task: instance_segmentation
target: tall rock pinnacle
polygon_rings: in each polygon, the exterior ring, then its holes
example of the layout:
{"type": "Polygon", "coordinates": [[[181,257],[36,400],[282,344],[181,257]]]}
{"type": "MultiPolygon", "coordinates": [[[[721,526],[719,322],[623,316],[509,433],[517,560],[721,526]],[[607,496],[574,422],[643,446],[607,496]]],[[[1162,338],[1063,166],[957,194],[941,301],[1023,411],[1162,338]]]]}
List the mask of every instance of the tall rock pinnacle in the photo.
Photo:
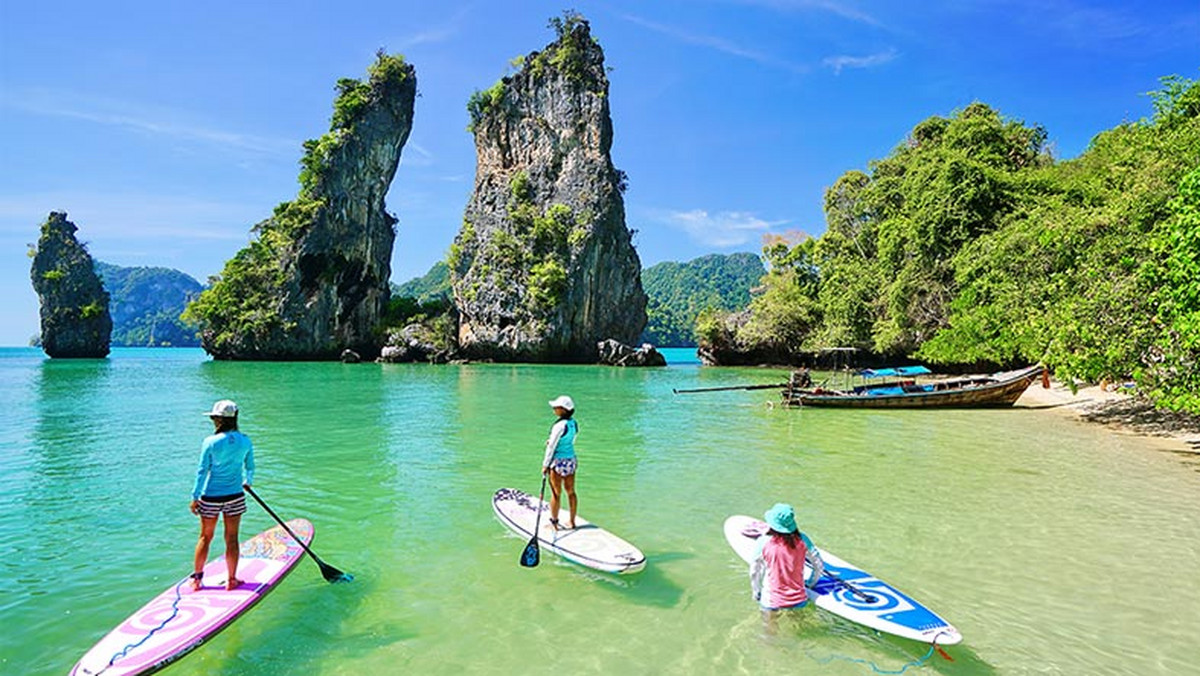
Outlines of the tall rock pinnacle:
{"type": "Polygon", "coordinates": [[[416,81],[415,70],[400,57],[379,53],[366,82],[348,78],[339,80],[330,131],[319,139],[307,141],[300,175],[301,191],[295,200],[278,205],[272,216],[254,227],[258,238],[229,261],[218,279],[184,314],[200,323],[203,348],[219,359],[336,359],[343,349],[352,349],[369,358],[378,354],[380,340],[377,329],[389,298],[390,263],[396,219],[386,211],[384,201],[412,126],[416,81]]]}
{"type": "Polygon", "coordinates": [[[542,50],[525,56],[519,72],[474,95],[469,104],[477,154],[475,187],[450,255],[455,303],[460,315],[459,349],[469,357],[524,361],[596,361],[598,341],[611,338],[627,343],[636,342],[644,326],[646,298],[640,279],[641,265],[625,224],[623,198],[624,174],[614,168],[610,156],[613,134],[603,53],[582,16],[568,15],[551,21],[558,38],[542,50]]]}

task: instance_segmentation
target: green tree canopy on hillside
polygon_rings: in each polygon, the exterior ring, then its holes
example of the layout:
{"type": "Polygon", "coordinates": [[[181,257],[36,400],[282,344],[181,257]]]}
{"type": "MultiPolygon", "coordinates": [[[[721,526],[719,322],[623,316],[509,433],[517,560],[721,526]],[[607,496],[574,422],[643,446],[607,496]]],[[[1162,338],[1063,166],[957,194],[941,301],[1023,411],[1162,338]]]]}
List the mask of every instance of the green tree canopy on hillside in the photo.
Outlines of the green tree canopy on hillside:
{"type": "Polygon", "coordinates": [[[918,357],[945,363],[1042,361],[1053,366],[1061,376],[1093,381],[1137,376],[1162,347],[1158,302],[1164,298],[1159,286],[1180,283],[1164,271],[1160,259],[1170,237],[1165,230],[1173,222],[1172,202],[1181,192],[1181,178],[1200,163],[1200,83],[1183,86],[1178,78],[1167,78],[1163,90],[1152,93],[1157,114],[1152,119],[1126,123],[1097,135],[1081,157],[1041,168],[1026,177],[1023,201],[1001,229],[971,242],[953,261],[959,293],[952,304],[949,327],[919,349],[918,357]]]}
{"type": "Polygon", "coordinates": [[[1200,412],[1200,281],[1200,82],[1172,76],[1152,96],[1155,116],[1099,133],[1080,157],[1055,163],[1045,149],[1045,130],[1003,117],[985,104],[975,103],[947,118],[934,116],[915,126],[906,141],[885,158],[871,163],[868,172],[849,170],[825,193],[826,233],[819,239],[767,253],[769,258],[800,261],[814,276],[782,284],[784,276],[774,265],[763,281],[764,290],[736,331],[707,324],[711,334],[747,352],[772,345],[810,351],[824,345],[853,346],[878,356],[909,357],[959,367],[1043,362],[1068,381],[1132,378],[1161,405],[1200,412]]]}
{"type": "Polygon", "coordinates": [[[979,237],[996,230],[1021,202],[1025,189],[1023,176],[1051,161],[1044,148],[1046,132],[1040,127],[1006,119],[986,104],[975,102],[948,118],[934,116],[916,125],[906,140],[887,157],[871,163],[870,174],[855,170],[845,173],[827,192],[825,199],[827,230],[813,252],[823,280],[819,294],[825,320],[813,342],[861,347],[882,354],[906,354],[916,349],[947,323],[948,305],[956,290],[952,260],[962,247],[979,237]]]}
{"type": "Polygon", "coordinates": [[[697,318],[703,311],[712,309],[730,311],[745,308],[751,301],[751,288],[758,284],[764,272],[763,262],[752,253],[736,253],[727,255],[715,254],[700,257],[687,262],[661,262],[642,271],[642,284],[648,297],[647,310],[647,325],[641,340],[660,346],[690,346],[696,344],[695,326],[697,318]]]}

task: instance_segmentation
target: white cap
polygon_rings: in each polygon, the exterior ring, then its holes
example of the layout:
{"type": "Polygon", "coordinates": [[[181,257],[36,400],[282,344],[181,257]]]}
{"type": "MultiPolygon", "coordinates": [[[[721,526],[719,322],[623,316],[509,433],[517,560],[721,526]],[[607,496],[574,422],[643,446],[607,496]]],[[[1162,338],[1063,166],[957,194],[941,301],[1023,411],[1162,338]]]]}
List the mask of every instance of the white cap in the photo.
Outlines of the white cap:
{"type": "Polygon", "coordinates": [[[572,412],[575,408],[573,400],[568,395],[562,395],[548,402],[551,407],[565,409],[572,412]]]}
{"type": "Polygon", "coordinates": [[[229,400],[221,400],[214,403],[211,411],[204,415],[211,417],[233,418],[237,416],[238,412],[237,404],[233,401],[229,400]]]}

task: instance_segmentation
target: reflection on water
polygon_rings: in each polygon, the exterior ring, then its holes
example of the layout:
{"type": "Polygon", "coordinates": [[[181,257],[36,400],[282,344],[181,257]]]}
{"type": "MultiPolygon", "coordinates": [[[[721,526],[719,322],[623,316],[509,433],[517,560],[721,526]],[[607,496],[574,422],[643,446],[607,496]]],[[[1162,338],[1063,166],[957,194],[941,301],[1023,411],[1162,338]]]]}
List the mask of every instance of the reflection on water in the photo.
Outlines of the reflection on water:
{"type": "MultiPolygon", "coordinates": [[[[769,626],[749,598],[746,568],[724,542],[720,527],[730,513],[759,514],[779,499],[796,503],[800,523],[819,545],[887,580],[956,624],[966,642],[906,673],[1184,673],[1194,665],[1195,628],[1200,626],[1200,522],[1193,507],[1200,477],[1172,456],[1049,411],[829,411],[772,409],[773,390],[676,395],[672,389],[780,382],[783,372],[676,365],[663,369],[491,364],[441,365],[210,362],[197,350],[119,350],[102,362],[49,362],[33,351],[0,351],[0,524],[0,563],[0,614],[11,621],[0,636],[0,672],[62,674],[105,632],[188,570],[196,523],[186,505],[211,402],[232,397],[243,407],[242,426],[256,444],[258,493],[284,518],[304,516],[316,523],[315,551],[329,563],[356,576],[352,584],[330,586],[307,560],[253,612],[172,668],[172,674],[543,673],[868,673],[870,663],[892,671],[923,657],[927,647],[878,635],[819,611],[769,626]],[[489,499],[500,486],[537,491],[542,450],[553,416],[546,401],[568,393],[578,402],[581,514],[642,548],[648,569],[631,578],[594,574],[546,553],[534,570],[516,565],[523,543],[494,520],[489,499]],[[1170,580],[1170,595],[1138,590],[1150,567],[1154,579],[1170,580]]],[[[272,526],[270,517],[253,505],[242,526],[247,535],[272,526]]]]}

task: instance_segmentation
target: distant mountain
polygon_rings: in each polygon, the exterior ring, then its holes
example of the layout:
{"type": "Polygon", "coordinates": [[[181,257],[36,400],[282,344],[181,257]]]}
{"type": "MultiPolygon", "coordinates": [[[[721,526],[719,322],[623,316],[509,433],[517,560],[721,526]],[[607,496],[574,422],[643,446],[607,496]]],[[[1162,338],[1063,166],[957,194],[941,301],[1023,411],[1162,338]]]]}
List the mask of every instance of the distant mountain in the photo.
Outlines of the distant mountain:
{"type": "Polygon", "coordinates": [[[694,331],[697,315],[705,309],[714,308],[733,311],[746,307],[750,301],[750,290],[758,284],[766,271],[758,255],[750,253],[736,253],[727,255],[711,254],[684,263],[662,262],[642,271],[642,285],[648,297],[648,321],[641,340],[660,346],[693,346],[697,344],[694,331]]]}
{"type": "Polygon", "coordinates": [[[110,311],[113,321],[112,346],[195,347],[201,345],[196,330],[185,325],[179,318],[186,304],[203,290],[203,286],[191,276],[177,270],[157,267],[122,267],[97,261],[95,267],[110,297],[110,311]]]}
{"type": "Polygon", "coordinates": [[[435,300],[447,300],[451,298],[451,291],[448,265],[443,261],[439,261],[422,277],[412,279],[402,284],[391,284],[392,297],[410,297],[416,299],[420,304],[435,300]]]}

